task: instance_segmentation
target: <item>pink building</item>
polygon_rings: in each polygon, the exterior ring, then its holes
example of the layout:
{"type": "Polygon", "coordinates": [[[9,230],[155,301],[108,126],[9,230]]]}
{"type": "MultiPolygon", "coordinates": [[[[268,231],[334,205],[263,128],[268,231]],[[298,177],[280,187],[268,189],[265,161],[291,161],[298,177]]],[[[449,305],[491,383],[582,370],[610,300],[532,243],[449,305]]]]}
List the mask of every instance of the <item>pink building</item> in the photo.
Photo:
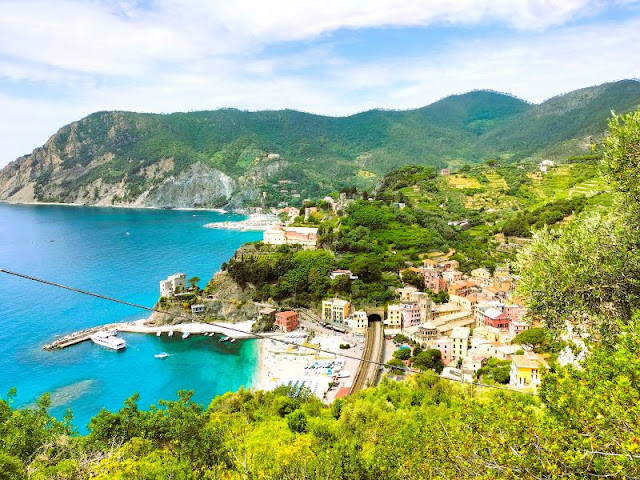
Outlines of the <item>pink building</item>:
{"type": "Polygon", "coordinates": [[[505,305],[503,311],[509,318],[513,322],[521,322],[523,318],[526,313],[526,307],[522,307],[518,305],[505,305]]]}
{"type": "Polygon", "coordinates": [[[402,328],[406,328],[419,325],[421,322],[421,310],[419,305],[415,303],[401,303],[402,313],[402,322],[403,320],[402,328]]]}
{"type": "Polygon", "coordinates": [[[496,310],[489,310],[484,315],[484,326],[490,326],[499,329],[503,331],[508,330],[511,322],[511,319],[504,312],[500,313],[496,310]]]}
{"type": "Polygon", "coordinates": [[[452,346],[451,339],[447,337],[441,337],[434,340],[433,348],[439,350],[441,353],[442,361],[444,365],[448,365],[452,359],[452,346]]]}
{"type": "Polygon", "coordinates": [[[422,269],[425,280],[425,287],[432,291],[433,293],[438,294],[442,290],[446,289],[446,285],[445,281],[438,270],[434,268],[426,268],[422,269]]]}

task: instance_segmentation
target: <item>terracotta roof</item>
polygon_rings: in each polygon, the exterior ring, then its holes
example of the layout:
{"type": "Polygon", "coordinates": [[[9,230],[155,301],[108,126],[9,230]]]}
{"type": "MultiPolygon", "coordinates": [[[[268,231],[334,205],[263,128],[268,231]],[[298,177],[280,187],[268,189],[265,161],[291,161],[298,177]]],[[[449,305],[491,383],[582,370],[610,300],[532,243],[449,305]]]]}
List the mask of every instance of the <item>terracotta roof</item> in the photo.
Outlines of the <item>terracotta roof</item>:
{"type": "Polygon", "coordinates": [[[347,396],[350,392],[350,387],[341,387],[336,394],[335,399],[343,398],[343,397],[347,396]]]}

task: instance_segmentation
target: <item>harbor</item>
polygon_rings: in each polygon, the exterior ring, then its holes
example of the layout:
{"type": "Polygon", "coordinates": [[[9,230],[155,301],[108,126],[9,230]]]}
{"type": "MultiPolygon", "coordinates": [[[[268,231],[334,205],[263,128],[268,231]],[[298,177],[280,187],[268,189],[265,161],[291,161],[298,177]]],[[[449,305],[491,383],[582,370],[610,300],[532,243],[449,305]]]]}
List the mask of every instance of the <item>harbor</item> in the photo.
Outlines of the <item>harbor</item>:
{"type": "Polygon", "coordinates": [[[200,322],[194,322],[179,324],[154,326],[145,324],[146,318],[137,321],[129,322],[111,323],[77,331],[56,339],[43,346],[44,350],[64,349],[89,340],[91,336],[97,333],[112,330],[125,333],[137,333],[173,336],[178,333],[185,339],[192,335],[206,335],[211,336],[218,334],[229,341],[242,338],[257,338],[250,332],[252,321],[229,324],[229,329],[219,324],[213,325],[200,322]]]}

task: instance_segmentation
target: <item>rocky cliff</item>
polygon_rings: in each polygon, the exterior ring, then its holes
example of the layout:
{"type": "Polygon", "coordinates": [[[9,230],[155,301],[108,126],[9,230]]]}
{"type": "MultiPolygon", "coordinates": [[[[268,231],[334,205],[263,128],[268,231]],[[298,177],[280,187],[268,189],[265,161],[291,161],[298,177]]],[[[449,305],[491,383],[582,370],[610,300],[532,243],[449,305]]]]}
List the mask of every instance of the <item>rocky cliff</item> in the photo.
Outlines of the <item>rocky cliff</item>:
{"type": "Polygon", "coordinates": [[[217,272],[209,282],[205,290],[205,297],[197,301],[205,304],[205,312],[201,315],[192,315],[189,309],[182,306],[179,301],[163,308],[167,313],[154,312],[146,322],[151,325],[179,324],[186,321],[185,316],[190,317],[192,321],[212,320],[217,321],[239,322],[257,319],[259,308],[252,300],[253,288],[249,287],[243,290],[226,272],[217,272]]]}
{"type": "Polygon", "coordinates": [[[135,142],[144,140],[152,126],[143,116],[133,123],[126,112],[99,113],[64,127],[33,153],[19,158],[0,171],[0,200],[19,203],[57,202],[82,205],[185,208],[194,207],[220,207],[232,201],[235,206],[243,206],[258,200],[261,185],[287,163],[281,160],[268,163],[256,158],[244,174],[235,178],[203,159],[193,158],[186,162],[161,153],[136,159],[125,157],[127,151],[135,150],[135,142]]]}

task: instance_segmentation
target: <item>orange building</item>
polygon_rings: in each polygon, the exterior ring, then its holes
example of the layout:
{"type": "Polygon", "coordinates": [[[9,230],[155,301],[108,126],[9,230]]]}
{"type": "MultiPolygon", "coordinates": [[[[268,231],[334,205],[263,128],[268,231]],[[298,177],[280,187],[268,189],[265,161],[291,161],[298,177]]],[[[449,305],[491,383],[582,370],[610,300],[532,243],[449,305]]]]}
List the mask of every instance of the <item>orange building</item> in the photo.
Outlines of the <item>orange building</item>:
{"type": "Polygon", "coordinates": [[[292,311],[284,311],[276,314],[275,318],[275,326],[280,330],[284,332],[289,332],[298,328],[299,324],[299,313],[292,311]]]}

